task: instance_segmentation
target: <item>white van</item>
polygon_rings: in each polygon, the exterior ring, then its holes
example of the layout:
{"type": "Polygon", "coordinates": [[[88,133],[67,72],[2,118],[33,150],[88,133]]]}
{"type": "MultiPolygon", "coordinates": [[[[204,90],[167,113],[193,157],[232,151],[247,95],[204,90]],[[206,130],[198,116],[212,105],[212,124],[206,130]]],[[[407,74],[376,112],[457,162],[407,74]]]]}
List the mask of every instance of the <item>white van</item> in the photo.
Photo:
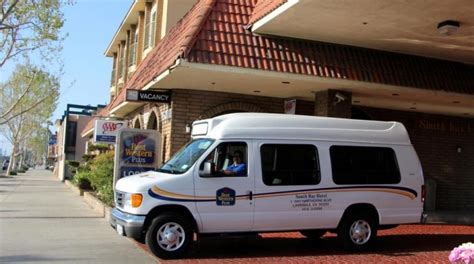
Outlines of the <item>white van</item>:
{"type": "Polygon", "coordinates": [[[328,231],[337,233],[346,248],[358,250],[367,248],[375,240],[377,230],[407,223],[416,223],[421,221],[424,197],[422,168],[404,126],[400,123],[275,114],[240,113],[226,115],[194,122],[192,130],[192,140],[156,172],[152,171],[120,179],[115,186],[116,198],[110,222],[119,234],[139,239],[144,236],[147,245],[153,253],[162,258],[178,258],[187,252],[192,243],[194,235],[233,233],[255,233],[281,231],[299,231],[307,237],[319,238],[328,231]]]}

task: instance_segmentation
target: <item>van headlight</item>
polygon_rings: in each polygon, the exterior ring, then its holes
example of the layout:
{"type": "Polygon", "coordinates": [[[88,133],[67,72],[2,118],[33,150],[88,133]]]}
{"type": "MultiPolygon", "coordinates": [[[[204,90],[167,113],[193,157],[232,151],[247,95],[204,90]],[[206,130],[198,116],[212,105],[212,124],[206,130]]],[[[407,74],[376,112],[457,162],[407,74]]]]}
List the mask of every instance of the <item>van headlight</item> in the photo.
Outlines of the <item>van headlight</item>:
{"type": "Polygon", "coordinates": [[[130,206],[134,208],[139,208],[142,203],[143,199],[143,195],[139,193],[128,193],[124,194],[124,205],[130,206]]]}

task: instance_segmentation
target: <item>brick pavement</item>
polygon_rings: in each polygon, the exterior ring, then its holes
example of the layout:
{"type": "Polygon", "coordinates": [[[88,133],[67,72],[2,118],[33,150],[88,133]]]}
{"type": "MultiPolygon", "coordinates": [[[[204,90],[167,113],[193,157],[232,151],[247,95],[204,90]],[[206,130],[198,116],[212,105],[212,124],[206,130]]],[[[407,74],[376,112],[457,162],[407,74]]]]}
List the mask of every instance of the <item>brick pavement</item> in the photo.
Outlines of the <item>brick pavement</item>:
{"type": "MultiPolygon", "coordinates": [[[[210,239],[202,240],[198,248],[194,248],[193,252],[187,259],[167,261],[162,260],[159,262],[172,264],[185,263],[257,263],[261,264],[268,263],[448,263],[448,256],[452,248],[462,243],[474,240],[474,226],[434,225],[404,225],[393,229],[379,231],[379,237],[374,250],[358,254],[346,252],[340,249],[339,243],[335,235],[327,233],[321,241],[313,241],[303,238],[298,232],[263,234],[261,239],[241,238],[210,239]]],[[[146,251],[146,246],[142,246],[146,251]]]]}

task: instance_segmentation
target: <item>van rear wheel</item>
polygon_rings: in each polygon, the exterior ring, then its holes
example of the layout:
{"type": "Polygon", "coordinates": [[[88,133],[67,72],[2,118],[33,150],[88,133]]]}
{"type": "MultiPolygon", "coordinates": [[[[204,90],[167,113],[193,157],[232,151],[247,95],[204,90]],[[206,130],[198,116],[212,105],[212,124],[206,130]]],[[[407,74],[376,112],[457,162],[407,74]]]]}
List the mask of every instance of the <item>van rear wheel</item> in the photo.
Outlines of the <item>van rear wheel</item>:
{"type": "Polygon", "coordinates": [[[157,256],[163,259],[175,259],[183,256],[189,251],[193,238],[193,231],[190,223],[186,218],[181,215],[172,213],[168,213],[158,216],[153,220],[146,234],[145,241],[150,250],[157,256]]]}
{"type": "Polygon", "coordinates": [[[319,239],[328,231],[324,230],[314,229],[316,230],[303,230],[299,232],[304,236],[309,239],[319,239]]]}
{"type": "Polygon", "coordinates": [[[365,250],[369,248],[374,242],[376,238],[377,232],[377,228],[375,222],[373,218],[367,215],[361,214],[355,214],[353,215],[349,215],[344,218],[338,230],[338,238],[342,241],[344,248],[348,250],[359,251],[365,250]]]}

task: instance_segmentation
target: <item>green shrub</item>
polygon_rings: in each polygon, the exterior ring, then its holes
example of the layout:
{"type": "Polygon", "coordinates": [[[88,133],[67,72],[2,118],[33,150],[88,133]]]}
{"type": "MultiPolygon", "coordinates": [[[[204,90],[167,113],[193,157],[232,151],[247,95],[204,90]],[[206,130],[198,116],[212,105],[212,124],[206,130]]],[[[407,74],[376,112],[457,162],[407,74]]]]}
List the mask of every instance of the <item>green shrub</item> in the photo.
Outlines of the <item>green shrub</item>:
{"type": "Polygon", "coordinates": [[[86,154],[82,156],[83,161],[87,163],[88,162],[94,159],[96,155],[86,154]]]}
{"type": "Polygon", "coordinates": [[[16,169],[16,173],[25,173],[26,171],[22,169],[18,169],[17,171],[16,169]]]}
{"type": "Polygon", "coordinates": [[[74,168],[78,168],[80,166],[80,162],[72,160],[68,160],[67,162],[66,160],[66,164],[70,167],[74,168]]]}
{"type": "Polygon", "coordinates": [[[88,146],[88,151],[91,152],[98,151],[102,154],[104,154],[110,151],[110,146],[107,144],[103,144],[100,143],[96,144],[92,144],[88,146]]]}
{"type": "Polygon", "coordinates": [[[68,168],[72,175],[75,175],[77,173],[77,169],[80,165],[81,164],[77,161],[72,160],[68,160],[69,161],[66,161],[67,166],[68,164],[68,168]]]}
{"type": "Polygon", "coordinates": [[[91,174],[90,169],[89,171],[83,170],[78,170],[78,171],[74,177],[72,183],[81,189],[86,190],[92,190],[92,188],[91,183],[89,179],[91,174]]]}
{"type": "Polygon", "coordinates": [[[17,172],[13,171],[12,172],[11,170],[10,175],[13,176],[17,175],[17,172]]]}
{"type": "Polygon", "coordinates": [[[93,188],[97,193],[99,198],[105,203],[109,205],[113,205],[113,196],[114,198],[113,189],[113,179],[114,157],[114,152],[108,152],[106,153],[97,155],[93,160],[90,165],[90,174],[88,178],[93,188]]]}
{"type": "Polygon", "coordinates": [[[28,171],[29,167],[25,165],[24,164],[21,168],[21,170],[28,171]]]}

